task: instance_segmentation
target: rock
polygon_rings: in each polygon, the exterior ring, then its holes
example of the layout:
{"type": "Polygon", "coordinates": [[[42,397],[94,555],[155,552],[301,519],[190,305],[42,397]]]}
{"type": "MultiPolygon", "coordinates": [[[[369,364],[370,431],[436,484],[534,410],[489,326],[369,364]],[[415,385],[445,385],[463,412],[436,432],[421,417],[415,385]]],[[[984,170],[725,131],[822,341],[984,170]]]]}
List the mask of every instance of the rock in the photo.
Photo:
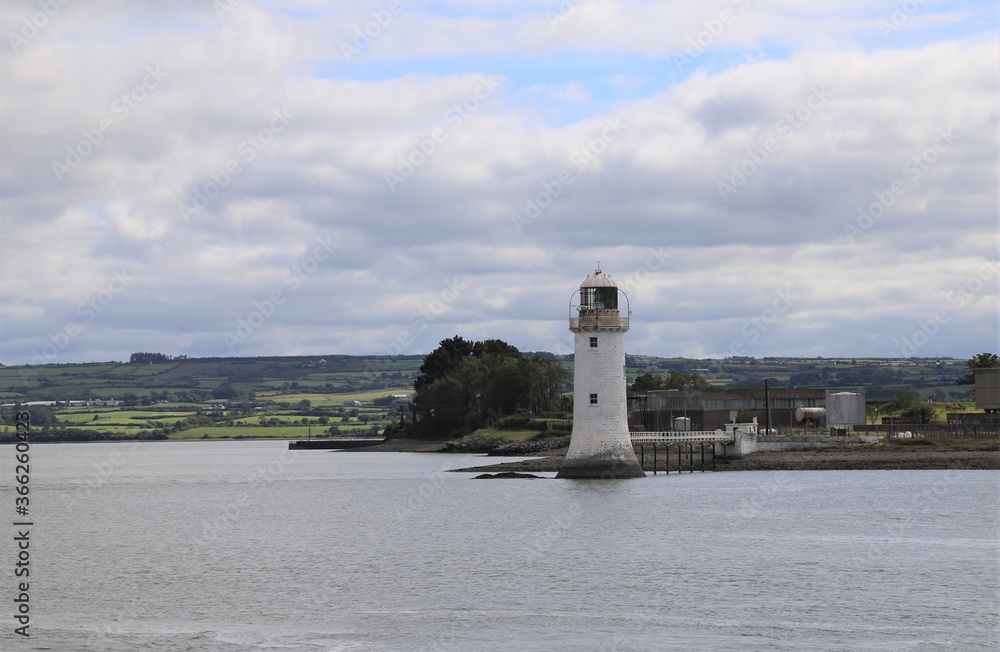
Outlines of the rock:
{"type": "Polygon", "coordinates": [[[548,440],[519,442],[505,444],[489,451],[488,455],[493,456],[528,456],[560,449],[568,446],[569,442],[569,437],[548,440]]]}
{"type": "Polygon", "coordinates": [[[506,472],[501,472],[493,474],[487,473],[477,476],[472,479],[488,479],[511,478],[529,478],[538,479],[542,477],[528,473],[506,472]]]}

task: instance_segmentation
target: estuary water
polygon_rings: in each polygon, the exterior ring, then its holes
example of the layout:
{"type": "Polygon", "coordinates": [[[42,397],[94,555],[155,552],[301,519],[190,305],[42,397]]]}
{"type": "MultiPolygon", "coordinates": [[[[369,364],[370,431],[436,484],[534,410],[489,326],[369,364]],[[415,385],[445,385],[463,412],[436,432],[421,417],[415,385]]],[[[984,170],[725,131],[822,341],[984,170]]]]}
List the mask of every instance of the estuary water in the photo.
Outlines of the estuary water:
{"type": "MultiPolygon", "coordinates": [[[[248,650],[983,650],[1000,645],[1000,558],[998,544],[1000,473],[987,471],[827,471],[700,473],[621,481],[471,480],[472,474],[445,472],[492,459],[454,455],[287,450],[287,441],[33,445],[31,450],[30,639],[14,635],[15,557],[13,518],[3,518],[4,612],[0,646],[3,650],[232,652],[248,650]]],[[[14,514],[12,446],[0,448],[4,511],[14,514]]]]}

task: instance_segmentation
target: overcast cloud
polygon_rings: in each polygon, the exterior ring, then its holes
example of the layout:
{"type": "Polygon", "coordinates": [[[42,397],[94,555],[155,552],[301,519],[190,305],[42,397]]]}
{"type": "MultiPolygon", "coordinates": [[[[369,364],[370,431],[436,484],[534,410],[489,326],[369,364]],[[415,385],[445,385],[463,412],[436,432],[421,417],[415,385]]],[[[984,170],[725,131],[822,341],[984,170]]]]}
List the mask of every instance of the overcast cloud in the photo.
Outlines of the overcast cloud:
{"type": "Polygon", "coordinates": [[[956,356],[999,350],[998,48],[996,2],[727,0],[717,1],[420,2],[11,0],[0,17],[0,363],[9,364],[119,360],[138,350],[189,356],[426,353],[445,337],[502,338],[523,350],[572,351],[566,319],[571,294],[598,263],[626,290],[633,313],[628,352],[664,356],[956,356]]]}

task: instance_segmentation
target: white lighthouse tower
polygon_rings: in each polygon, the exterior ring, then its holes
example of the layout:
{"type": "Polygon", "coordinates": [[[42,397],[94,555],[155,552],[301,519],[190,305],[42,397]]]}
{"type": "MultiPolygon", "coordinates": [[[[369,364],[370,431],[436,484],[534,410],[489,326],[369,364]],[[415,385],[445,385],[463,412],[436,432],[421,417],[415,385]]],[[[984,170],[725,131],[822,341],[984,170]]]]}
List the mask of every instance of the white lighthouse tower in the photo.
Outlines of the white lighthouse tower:
{"type": "Polygon", "coordinates": [[[561,478],[628,478],[645,476],[632,447],[627,421],[624,334],[629,328],[630,311],[624,318],[620,315],[618,302],[619,291],[613,280],[598,269],[584,280],[579,289],[579,305],[574,305],[571,298],[569,328],[575,334],[574,361],[574,417],[571,441],[566,458],[557,475],[561,478]]]}

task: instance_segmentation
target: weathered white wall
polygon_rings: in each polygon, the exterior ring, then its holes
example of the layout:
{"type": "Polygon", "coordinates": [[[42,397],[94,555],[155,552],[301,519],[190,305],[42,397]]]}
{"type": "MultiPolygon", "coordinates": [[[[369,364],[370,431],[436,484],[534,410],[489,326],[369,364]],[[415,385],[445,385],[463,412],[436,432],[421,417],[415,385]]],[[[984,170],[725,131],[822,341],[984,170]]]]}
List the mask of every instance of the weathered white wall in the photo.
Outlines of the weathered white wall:
{"type": "Polygon", "coordinates": [[[606,433],[621,433],[628,442],[624,338],[624,332],[579,332],[575,334],[574,363],[574,441],[578,430],[582,441],[602,436],[606,433]],[[590,405],[590,396],[593,392],[598,394],[598,405],[590,405]],[[598,348],[590,348],[590,337],[597,337],[598,348]]]}
{"type": "Polygon", "coordinates": [[[624,331],[585,331],[575,333],[574,364],[574,419],[571,440],[566,459],[560,473],[570,478],[573,468],[595,468],[594,477],[602,477],[600,473],[609,472],[612,477],[635,477],[643,475],[636,459],[629,434],[627,420],[624,331]],[[595,406],[590,403],[590,394],[597,394],[599,400],[595,406]],[[590,345],[590,337],[597,337],[598,346],[594,349],[590,345]]]}

